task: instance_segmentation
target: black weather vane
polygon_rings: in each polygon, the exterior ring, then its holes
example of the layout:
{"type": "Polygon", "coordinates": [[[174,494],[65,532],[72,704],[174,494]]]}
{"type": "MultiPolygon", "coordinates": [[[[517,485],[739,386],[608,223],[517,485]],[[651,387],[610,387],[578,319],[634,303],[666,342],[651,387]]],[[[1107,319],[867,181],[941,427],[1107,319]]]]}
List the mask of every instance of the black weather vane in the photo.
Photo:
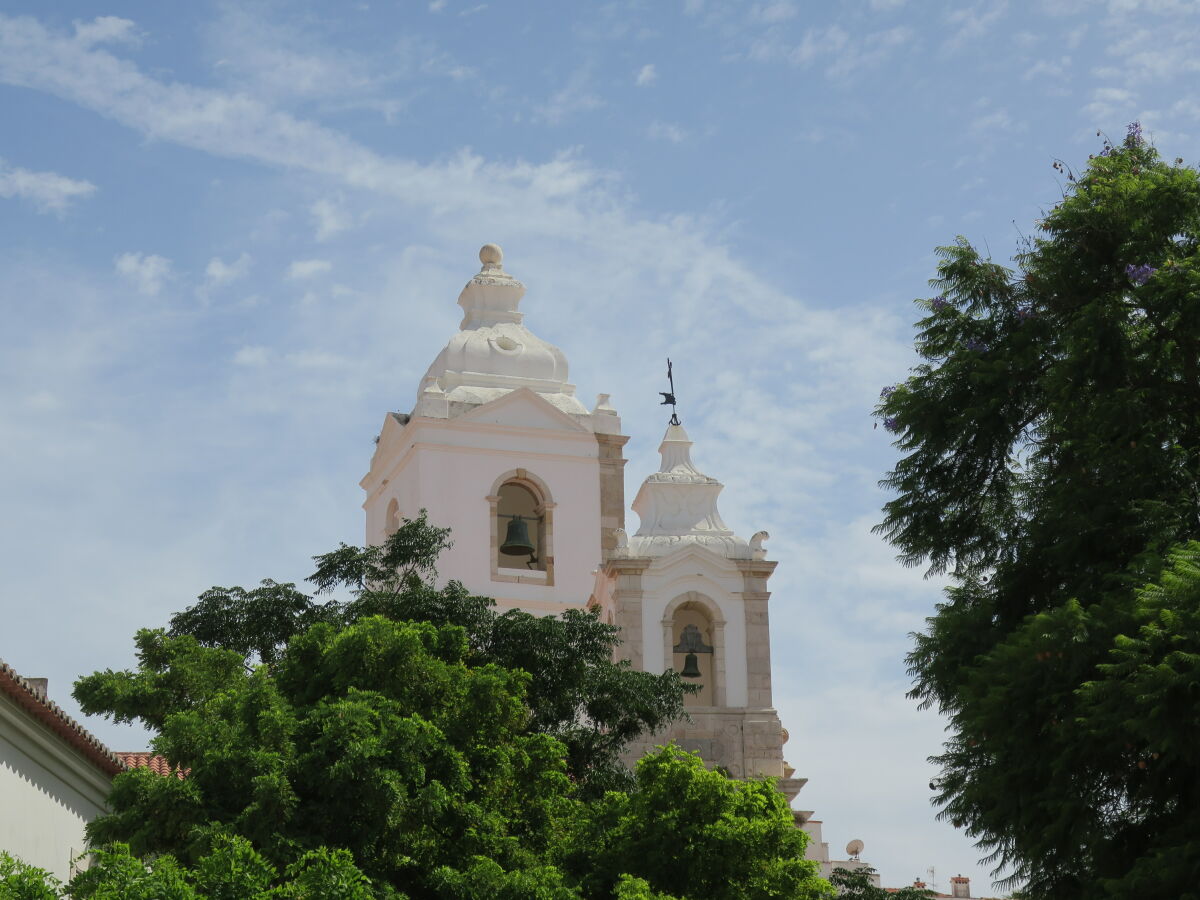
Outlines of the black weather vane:
{"type": "Polygon", "coordinates": [[[673,372],[671,360],[667,358],[667,376],[670,388],[670,392],[659,392],[664,399],[662,401],[660,405],[670,405],[672,408],[672,414],[668,424],[679,426],[681,423],[676,412],[676,405],[675,390],[673,380],[673,372]]]}

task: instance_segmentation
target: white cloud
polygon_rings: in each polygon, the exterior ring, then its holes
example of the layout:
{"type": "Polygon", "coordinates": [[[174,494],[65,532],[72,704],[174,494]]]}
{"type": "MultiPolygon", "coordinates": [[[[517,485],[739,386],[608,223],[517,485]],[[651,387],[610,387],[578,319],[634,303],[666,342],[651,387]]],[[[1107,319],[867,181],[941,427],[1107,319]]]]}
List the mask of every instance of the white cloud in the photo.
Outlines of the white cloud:
{"type": "Polygon", "coordinates": [[[1027,69],[1023,77],[1026,81],[1034,78],[1053,79],[1061,78],[1069,71],[1072,57],[1065,55],[1056,60],[1039,60],[1027,69]]]}
{"type": "Polygon", "coordinates": [[[655,64],[647,64],[642,66],[635,76],[635,83],[639,86],[647,86],[653,84],[657,79],[657,73],[655,64]]]}
{"type": "Polygon", "coordinates": [[[114,259],[115,270],[132,284],[141,293],[148,296],[156,296],[160,291],[164,282],[172,276],[171,260],[157,255],[149,255],[138,252],[127,252],[114,259]]]}
{"type": "Polygon", "coordinates": [[[773,33],[752,42],[748,51],[748,58],[762,62],[782,61],[798,67],[809,67],[822,62],[826,76],[836,80],[849,78],[860,71],[878,67],[888,60],[895,50],[911,42],[916,33],[905,25],[857,35],[835,23],[827,26],[807,28],[798,43],[791,43],[773,33]]]}
{"type": "Polygon", "coordinates": [[[246,367],[261,367],[266,365],[269,360],[270,352],[267,347],[256,345],[247,345],[242,347],[234,354],[233,361],[235,365],[246,367]]]}
{"type": "Polygon", "coordinates": [[[570,116],[595,109],[604,105],[604,101],[592,91],[590,70],[586,68],[581,68],[573,72],[564,85],[550,96],[545,102],[536,108],[535,113],[537,118],[550,124],[557,124],[570,116]]]}
{"type": "Polygon", "coordinates": [[[994,131],[1007,131],[1020,130],[1020,126],[1015,126],[1012,118],[1006,109],[1001,108],[992,110],[974,118],[970,124],[970,131],[977,136],[994,131]]]}
{"type": "Polygon", "coordinates": [[[428,10],[432,13],[438,13],[445,9],[448,0],[432,0],[428,5],[428,10]]]}
{"type": "Polygon", "coordinates": [[[305,280],[331,271],[332,265],[330,261],[321,259],[294,260],[289,267],[287,277],[292,280],[305,280]]]}
{"type": "Polygon", "coordinates": [[[1092,125],[1100,127],[1104,127],[1115,118],[1124,118],[1129,115],[1136,103],[1136,97],[1133,92],[1123,88],[1104,87],[1095,89],[1090,102],[1084,106],[1085,113],[1093,120],[1092,125]]]}
{"type": "Polygon", "coordinates": [[[684,142],[688,137],[688,132],[678,125],[660,121],[653,121],[647,130],[647,134],[650,139],[670,142],[678,144],[684,142]]]}
{"type": "Polygon", "coordinates": [[[750,14],[751,21],[763,24],[776,24],[793,18],[799,13],[795,4],[789,0],[776,0],[776,2],[755,4],[751,9],[750,14]]]}
{"type": "Polygon", "coordinates": [[[1007,13],[1007,0],[986,0],[973,6],[956,8],[946,16],[946,22],[954,28],[954,33],[944,42],[944,47],[949,50],[958,50],[970,42],[985,36],[1007,13]]]}
{"type": "Polygon", "coordinates": [[[74,26],[76,40],[83,45],[106,43],[138,44],[141,38],[134,21],[114,16],[100,16],[89,22],[75,21],[74,26]]]}
{"type": "Polygon", "coordinates": [[[905,4],[906,0],[870,0],[870,5],[873,10],[882,11],[887,11],[897,9],[901,7],[905,4]]]}
{"type": "Polygon", "coordinates": [[[323,198],[313,203],[310,210],[316,224],[316,240],[324,241],[350,228],[353,223],[352,218],[346,209],[344,199],[339,196],[334,198],[323,198]]]}
{"type": "Polygon", "coordinates": [[[213,257],[209,262],[205,271],[207,285],[211,287],[220,287],[242,278],[248,273],[251,263],[251,258],[248,253],[243,252],[237,259],[230,263],[226,263],[218,257],[213,257]]]}
{"type": "Polygon", "coordinates": [[[96,186],[87,181],[73,179],[48,171],[37,172],[10,165],[0,157],[0,197],[27,199],[41,212],[63,213],[74,200],[89,196],[96,191],[96,186]]]}
{"type": "MultiPolygon", "coordinates": [[[[485,186],[492,205],[538,197],[544,205],[581,191],[598,176],[566,155],[539,165],[520,162],[510,165],[490,164],[468,152],[428,165],[378,154],[341,133],[281,111],[251,95],[150,78],[135,65],[104,50],[87,48],[56,34],[33,19],[0,16],[0,82],[41,90],[84,106],[155,139],[169,141],[224,157],[253,159],[272,166],[305,171],[339,180],[344,185],[389,195],[413,206],[435,206],[444,210],[478,205],[485,186]]],[[[597,106],[601,101],[584,93],[551,106],[550,113],[563,116],[573,108],[597,106]]],[[[526,208],[526,215],[539,215],[538,210],[526,208]]]]}
{"type": "Polygon", "coordinates": [[[281,20],[267,18],[259,5],[220,4],[220,15],[203,30],[206,50],[217,74],[223,78],[235,94],[242,94],[275,104],[319,104],[322,109],[366,109],[380,112],[389,121],[396,121],[410,100],[402,86],[431,76],[464,83],[474,75],[474,70],[458,62],[429,38],[406,33],[390,44],[387,54],[356,51],[332,44],[316,20],[296,16],[281,20]]]}

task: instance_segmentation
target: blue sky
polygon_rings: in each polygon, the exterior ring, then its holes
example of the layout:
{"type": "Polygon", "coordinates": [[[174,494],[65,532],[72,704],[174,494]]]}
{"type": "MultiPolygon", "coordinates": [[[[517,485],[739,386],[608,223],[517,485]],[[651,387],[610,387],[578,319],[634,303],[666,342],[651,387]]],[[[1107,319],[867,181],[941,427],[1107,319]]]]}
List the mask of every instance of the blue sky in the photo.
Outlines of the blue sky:
{"type": "MultiPolygon", "coordinates": [[[[1200,4],[1179,0],[951,4],[877,0],[838,3],[616,2],[602,4],[426,2],[5,2],[0,10],[0,496],[0,563],[6,573],[0,655],[26,675],[49,675],[53,697],[74,711],[66,688],[80,672],[129,664],[134,629],[162,623],[208,585],[303,579],[312,555],[362,538],[359,480],[386,410],[410,410],[418,378],[458,324],[457,296],[486,240],[504,245],[507,268],[530,286],[523,307],[532,330],[565,348],[583,400],[609,391],[630,433],[627,496],[654,467],[664,416],[655,404],[665,355],[675,359],[680,409],[701,467],[727,484],[721,509],[738,532],[771,531],[776,702],[792,737],[785,755],[809,782],[797,803],[818,812],[835,852],[856,837],[889,884],[904,884],[934,865],[941,888],[956,871],[988,884],[968,839],[933,818],[927,785],[942,723],[904,698],[906,638],[938,600],[939,585],[901,568],[870,531],[884,498],[875,486],[895,453],[868,416],[881,385],[901,379],[912,360],[912,298],[927,295],[936,246],[964,234],[1002,259],[1062,189],[1054,158],[1076,165],[1136,118],[1165,156],[1197,160],[1200,4]]],[[[143,745],[142,734],[97,721],[88,726],[120,750],[143,745]]]]}

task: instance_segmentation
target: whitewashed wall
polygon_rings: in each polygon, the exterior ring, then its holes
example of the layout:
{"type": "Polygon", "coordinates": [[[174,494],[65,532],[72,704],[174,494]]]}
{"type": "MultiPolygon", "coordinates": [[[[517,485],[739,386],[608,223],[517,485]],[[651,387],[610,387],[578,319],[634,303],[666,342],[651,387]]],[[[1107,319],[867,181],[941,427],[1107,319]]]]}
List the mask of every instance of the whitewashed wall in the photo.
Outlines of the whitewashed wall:
{"type": "Polygon", "coordinates": [[[6,697],[0,696],[0,848],[28,863],[48,870],[65,881],[70,878],[72,861],[85,847],[84,825],[105,812],[104,803],[111,781],[89,762],[6,697]]]}

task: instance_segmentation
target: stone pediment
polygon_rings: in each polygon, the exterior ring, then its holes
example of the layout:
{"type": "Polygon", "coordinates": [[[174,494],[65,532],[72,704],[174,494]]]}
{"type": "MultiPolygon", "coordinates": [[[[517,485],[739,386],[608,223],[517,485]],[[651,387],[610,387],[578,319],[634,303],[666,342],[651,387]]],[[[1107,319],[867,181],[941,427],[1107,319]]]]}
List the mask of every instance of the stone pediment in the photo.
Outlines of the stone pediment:
{"type": "Polygon", "coordinates": [[[497,399],[470,410],[460,417],[460,421],[491,424],[526,429],[591,433],[589,429],[556,407],[536,392],[527,388],[519,388],[503,395],[497,399]]]}

